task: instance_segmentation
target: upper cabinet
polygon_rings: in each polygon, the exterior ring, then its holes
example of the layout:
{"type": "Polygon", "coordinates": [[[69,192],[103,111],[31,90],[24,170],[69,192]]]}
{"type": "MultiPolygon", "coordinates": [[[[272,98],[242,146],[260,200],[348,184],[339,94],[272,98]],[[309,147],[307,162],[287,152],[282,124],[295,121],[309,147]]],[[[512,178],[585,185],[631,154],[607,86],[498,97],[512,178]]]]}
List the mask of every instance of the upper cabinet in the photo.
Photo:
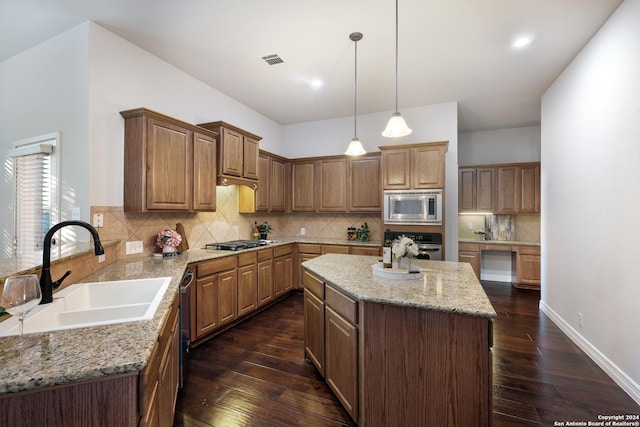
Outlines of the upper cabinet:
{"type": "Polygon", "coordinates": [[[382,204],[381,158],[379,154],[349,158],[349,165],[350,176],[348,190],[348,210],[352,212],[380,212],[382,204]]]}
{"type": "Polygon", "coordinates": [[[445,187],[445,159],[448,143],[444,142],[379,147],[382,151],[382,177],[383,189],[387,190],[406,189],[440,189],[445,187]]]}
{"type": "Polygon", "coordinates": [[[141,108],[120,112],[125,121],[124,170],[124,210],[130,212],[165,211],[214,211],[216,206],[215,191],[217,132],[211,132],[147,109],[141,108]]]}
{"type": "Polygon", "coordinates": [[[292,177],[291,210],[294,212],[316,212],[316,168],[317,161],[313,160],[292,161],[292,177]]]}
{"type": "Polygon", "coordinates": [[[247,185],[253,188],[257,188],[259,183],[259,145],[260,137],[222,121],[199,124],[198,126],[219,133],[218,160],[218,185],[227,185],[238,184],[247,185]]]}
{"type": "Polygon", "coordinates": [[[464,167],[459,169],[459,212],[489,212],[497,214],[540,213],[540,162],[493,165],[473,166],[464,167]]]}
{"type": "Polygon", "coordinates": [[[288,160],[276,155],[263,151],[259,151],[258,162],[258,170],[259,186],[256,190],[245,186],[239,186],[238,190],[239,196],[239,213],[267,212],[285,212],[287,207],[287,173],[289,166],[288,160]]]}

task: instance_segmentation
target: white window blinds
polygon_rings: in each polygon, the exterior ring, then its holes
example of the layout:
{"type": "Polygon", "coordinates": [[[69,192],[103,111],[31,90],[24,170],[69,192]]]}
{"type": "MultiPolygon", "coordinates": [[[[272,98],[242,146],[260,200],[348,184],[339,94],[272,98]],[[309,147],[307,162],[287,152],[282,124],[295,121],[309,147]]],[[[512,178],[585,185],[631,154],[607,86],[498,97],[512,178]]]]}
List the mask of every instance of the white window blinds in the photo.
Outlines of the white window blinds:
{"type": "Polygon", "coordinates": [[[54,133],[14,143],[15,148],[6,153],[7,157],[12,158],[13,170],[14,192],[13,203],[14,209],[14,254],[24,256],[35,255],[40,256],[44,237],[51,225],[57,223],[58,199],[57,190],[56,155],[54,147],[58,145],[60,134],[54,133]]]}

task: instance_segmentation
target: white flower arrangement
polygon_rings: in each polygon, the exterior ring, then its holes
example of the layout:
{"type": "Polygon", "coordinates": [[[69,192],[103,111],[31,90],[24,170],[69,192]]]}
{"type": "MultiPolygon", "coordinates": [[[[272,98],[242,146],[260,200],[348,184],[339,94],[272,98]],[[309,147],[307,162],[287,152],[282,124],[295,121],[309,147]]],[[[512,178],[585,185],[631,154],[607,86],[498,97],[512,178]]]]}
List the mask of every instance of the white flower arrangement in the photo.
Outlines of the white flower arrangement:
{"type": "Polygon", "coordinates": [[[403,235],[394,240],[392,248],[392,252],[397,259],[399,259],[403,257],[412,258],[418,255],[419,252],[417,244],[411,239],[403,235]]]}
{"type": "Polygon", "coordinates": [[[173,230],[165,230],[158,233],[156,241],[156,245],[161,248],[163,248],[166,246],[177,247],[181,243],[182,239],[181,235],[177,232],[173,230]]]}

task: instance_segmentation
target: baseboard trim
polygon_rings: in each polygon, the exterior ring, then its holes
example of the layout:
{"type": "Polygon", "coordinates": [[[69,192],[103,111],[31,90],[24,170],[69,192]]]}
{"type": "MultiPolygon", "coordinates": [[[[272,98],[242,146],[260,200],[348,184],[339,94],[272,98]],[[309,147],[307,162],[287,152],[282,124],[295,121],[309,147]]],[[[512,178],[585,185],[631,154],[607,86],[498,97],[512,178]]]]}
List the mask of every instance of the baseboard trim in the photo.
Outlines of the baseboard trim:
{"type": "Polygon", "coordinates": [[[637,403],[640,405],[640,385],[632,379],[614,363],[609,359],[594,346],[552,309],[542,301],[540,301],[540,310],[546,314],[556,325],[606,373],[637,403]]]}

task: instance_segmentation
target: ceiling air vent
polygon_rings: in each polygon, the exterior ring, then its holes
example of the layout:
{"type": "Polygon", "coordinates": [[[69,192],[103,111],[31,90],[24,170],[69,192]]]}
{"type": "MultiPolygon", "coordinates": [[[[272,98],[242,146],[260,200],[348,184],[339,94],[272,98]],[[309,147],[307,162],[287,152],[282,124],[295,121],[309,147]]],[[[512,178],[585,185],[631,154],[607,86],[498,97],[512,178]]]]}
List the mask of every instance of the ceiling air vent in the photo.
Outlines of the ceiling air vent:
{"type": "Polygon", "coordinates": [[[271,54],[260,57],[269,65],[274,65],[285,62],[277,55],[279,54],[271,54]]]}

